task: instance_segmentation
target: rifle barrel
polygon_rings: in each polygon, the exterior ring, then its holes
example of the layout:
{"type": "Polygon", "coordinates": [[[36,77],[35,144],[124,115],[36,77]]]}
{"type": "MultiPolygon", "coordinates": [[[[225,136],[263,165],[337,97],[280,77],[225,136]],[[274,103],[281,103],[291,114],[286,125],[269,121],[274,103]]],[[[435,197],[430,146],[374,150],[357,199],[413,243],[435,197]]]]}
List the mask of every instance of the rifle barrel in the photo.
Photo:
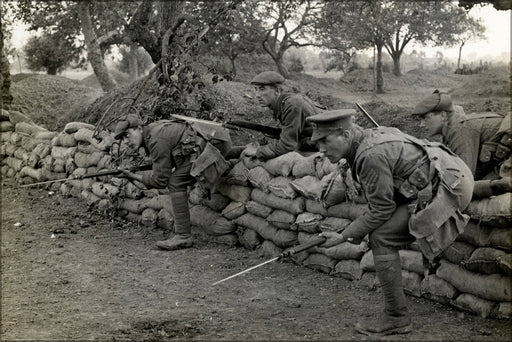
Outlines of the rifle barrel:
{"type": "Polygon", "coordinates": [[[356,105],[360,111],[364,113],[363,114],[377,127],[381,127],[380,126],[371,116],[359,103],[356,103],[356,105]]]}

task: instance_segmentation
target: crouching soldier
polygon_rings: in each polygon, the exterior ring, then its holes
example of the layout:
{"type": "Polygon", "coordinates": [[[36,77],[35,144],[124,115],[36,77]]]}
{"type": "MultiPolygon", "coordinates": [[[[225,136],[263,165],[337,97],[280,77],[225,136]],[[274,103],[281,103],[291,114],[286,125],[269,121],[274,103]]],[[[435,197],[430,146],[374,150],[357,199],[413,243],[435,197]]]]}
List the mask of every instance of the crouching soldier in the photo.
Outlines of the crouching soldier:
{"type": "Polygon", "coordinates": [[[130,148],[137,150],[141,147],[145,148],[152,160],[152,173],[138,174],[122,169],[123,174],[128,178],[139,181],[148,187],[163,189],[168,186],[174,219],[174,234],[170,239],[163,241],[158,241],[156,245],[161,249],[172,250],[191,247],[193,244],[188,203],[187,187],[193,184],[198,180],[207,187],[212,188],[223,173],[229,168],[229,163],[222,157],[230,152],[231,142],[228,130],[222,127],[198,123],[191,123],[178,119],[157,121],[144,126],[138,115],[130,114],[120,119],[115,128],[115,138],[124,140],[130,148]]]}
{"type": "Polygon", "coordinates": [[[377,275],[380,282],[385,301],[384,312],[372,320],[359,322],[356,326],[357,331],[370,335],[384,335],[409,332],[411,328],[402,282],[401,263],[398,250],[416,240],[426,260],[433,261],[463,230],[470,217],[462,213],[471,200],[474,182],[470,170],[462,160],[440,144],[414,138],[395,128],[383,127],[372,129],[364,129],[353,123],[352,116],[356,112],[351,109],[330,111],[309,117],[308,121],[314,124],[312,139],[321,151],[331,162],[335,163],[346,157],[354,175],[361,183],[370,209],[342,231],[320,233],[327,238],[323,246],[329,247],[345,241],[359,243],[368,233],[377,275]]]}
{"type": "Polygon", "coordinates": [[[261,160],[271,159],[295,150],[311,151],[314,146],[308,141],[311,134],[311,126],[306,122],[306,118],[311,115],[317,114],[325,109],[311,100],[307,96],[291,92],[285,86],[285,78],[277,72],[271,71],[266,71],[257,75],[250,81],[255,87],[259,104],[272,110],[274,119],[278,121],[282,128],[278,141],[274,142],[258,147],[257,150],[247,149],[241,154],[255,157],[261,160]]]}
{"type": "Polygon", "coordinates": [[[461,106],[453,106],[450,95],[435,90],[432,94],[424,98],[413,110],[413,115],[421,120],[420,126],[425,128],[431,136],[441,134],[445,145],[467,163],[475,178],[474,197],[486,197],[512,191],[512,176],[510,172],[512,160],[510,158],[512,146],[512,131],[510,114],[506,117],[492,112],[474,113],[466,116],[461,106]]]}

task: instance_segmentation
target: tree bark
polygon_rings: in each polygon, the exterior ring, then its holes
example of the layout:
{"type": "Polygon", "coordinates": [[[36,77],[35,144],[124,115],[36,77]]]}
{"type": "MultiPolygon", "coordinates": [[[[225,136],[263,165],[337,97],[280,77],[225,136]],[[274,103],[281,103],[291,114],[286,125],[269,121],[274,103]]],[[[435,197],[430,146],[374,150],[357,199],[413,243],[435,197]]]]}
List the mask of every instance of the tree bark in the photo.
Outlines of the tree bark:
{"type": "Polygon", "coordinates": [[[465,42],[462,42],[459,48],[458,58],[457,65],[457,69],[460,69],[461,54],[463,46],[464,46],[465,42]]]}
{"type": "Polygon", "coordinates": [[[78,11],[78,15],[81,22],[81,26],[87,48],[88,57],[87,57],[102,88],[106,92],[112,89],[116,86],[114,81],[110,77],[104,61],[100,46],[98,43],[98,39],[93,27],[89,7],[89,2],[83,1],[79,2],[78,11]]]}
{"type": "Polygon", "coordinates": [[[398,77],[399,77],[403,74],[401,74],[400,65],[400,54],[398,53],[394,53],[391,55],[393,62],[393,74],[398,77]]]}
{"type": "Polygon", "coordinates": [[[138,66],[137,53],[137,47],[134,43],[130,44],[130,48],[128,60],[129,68],[129,77],[131,82],[132,82],[138,78],[139,74],[138,66]]]}
{"type": "Polygon", "coordinates": [[[384,93],[383,87],[383,83],[382,64],[382,51],[384,43],[380,43],[380,42],[376,44],[377,52],[376,73],[376,91],[379,95],[380,94],[384,93]]]}

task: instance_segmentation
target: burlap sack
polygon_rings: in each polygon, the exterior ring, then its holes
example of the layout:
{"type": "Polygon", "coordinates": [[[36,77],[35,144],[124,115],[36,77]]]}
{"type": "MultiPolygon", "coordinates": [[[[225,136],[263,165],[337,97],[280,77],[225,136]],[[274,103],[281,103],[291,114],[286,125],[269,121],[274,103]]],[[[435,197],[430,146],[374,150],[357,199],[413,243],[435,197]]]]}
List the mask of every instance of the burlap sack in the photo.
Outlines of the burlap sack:
{"type": "Polygon", "coordinates": [[[70,134],[76,133],[79,129],[84,128],[88,129],[89,130],[94,131],[95,127],[94,125],[82,122],[70,122],[65,125],[64,130],[65,133],[70,134]]]}
{"type": "Polygon", "coordinates": [[[456,299],[451,301],[451,304],[455,307],[461,310],[469,312],[480,316],[484,318],[489,317],[495,306],[494,302],[483,299],[468,293],[461,293],[456,299]]]}
{"type": "Polygon", "coordinates": [[[269,258],[273,258],[279,256],[282,252],[284,250],[275,245],[272,241],[266,240],[261,244],[259,251],[260,250],[262,255],[269,258]]]}
{"type": "Polygon", "coordinates": [[[332,206],[328,208],[328,216],[340,217],[345,218],[352,220],[356,220],[360,216],[364,214],[368,209],[368,204],[358,204],[350,202],[344,202],[339,204],[332,206]]]}
{"type": "Polygon", "coordinates": [[[323,204],[317,201],[309,199],[307,199],[306,202],[306,206],[305,211],[310,213],[319,214],[323,216],[328,216],[328,211],[323,205],[323,204]]]}
{"type": "Polygon", "coordinates": [[[273,195],[283,198],[292,199],[299,195],[295,191],[291,186],[291,179],[282,176],[278,176],[278,177],[271,179],[268,185],[268,189],[273,195]]]}
{"type": "Polygon", "coordinates": [[[425,276],[421,282],[420,289],[421,293],[423,297],[445,304],[449,303],[451,299],[455,298],[459,293],[457,289],[452,285],[446,281],[440,278],[433,274],[425,276]]]}
{"type": "Polygon", "coordinates": [[[320,153],[317,153],[310,156],[297,158],[294,164],[292,169],[292,173],[293,177],[297,178],[301,178],[307,176],[316,176],[316,159],[320,157],[320,153]]]}
{"type": "Polygon", "coordinates": [[[472,245],[460,241],[456,241],[446,248],[441,255],[446,259],[452,263],[458,265],[462,264],[464,261],[468,260],[475,249],[476,248],[472,245]]]}
{"type": "Polygon", "coordinates": [[[471,219],[477,220],[484,224],[491,226],[507,228],[512,226],[512,193],[505,193],[500,195],[489,198],[480,199],[471,201],[465,212],[470,215],[471,219]]]}
{"type": "Polygon", "coordinates": [[[338,232],[342,231],[347,227],[349,226],[352,221],[348,219],[336,217],[327,217],[320,223],[319,228],[322,232],[327,231],[331,231],[338,232]]]}
{"type": "Polygon", "coordinates": [[[234,166],[228,173],[225,179],[226,184],[231,185],[238,185],[247,186],[249,181],[248,176],[249,169],[246,167],[242,161],[241,161],[234,165],[234,166]]]}
{"type": "Polygon", "coordinates": [[[402,269],[402,280],[403,288],[405,293],[417,297],[421,297],[421,281],[423,277],[418,274],[414,272],[410,272],[406,270],[402,269]]]}
{"type": "Polygon", "coordinates": [[[268,217],[273,210],[273,209],[267,206],[262,204],[255,201],[248,201],[245,205],[247,211],[250,213],[258,216],[264,218],[268,217]]]}
{"type": "Polygon", "coordinates": [[[202,203],[204,205],[217,212],[222,212],[222,211],[231,201],[231,199],[219,193],[212,193],[209,198],[207,197],[203,198],[202,203]]]}
{"type": "Polygon", "coordinates": [[[120,190],[117,186],[108,183],[98,182],[94,182],[92,185],[91,189],[94,194],[99,197],[109,199],[113,199],[119,196],[120,190]]]}
{"type": "Polygon", "coordinates": [[[255,231],[251,229],[247,228],[248,229],[238,229],[237,232],[239,242],[247,249],[252,250],[259,246],[263,241],[262,237],[255,231]]]}
{"type": "Polygon", "coordinates": [[[338,168],[338,163],[334,164],[329,161],[329,159],[323,156],[321,156],[315,159],[315,170],[316,176],[320,179],[327,175],[335,172],[338,168]]]}
{"type": "Polygon", "coordinates": [[[512,316],[512,302],[500,302],[502,303],[497,303],[497,304],[491,315],[493,317],[501,319],[504,318],[511,318],[512,316]]]}
{"type": "Polygon", "coordinates": [[[337,262],[333,259],[323,254],[316,253],[312,253],[303,261],[303,265],[305,266],[327,274],[331,273],[337,262]]]}
{"type": "Polygon", "coordinates": [[[81,198],[79,199],[85,200],[88,205],[92,205],[100,201],[102,199],[91,192],[87,190],[82,190],[79,197],[81,198]]]}
{"type": "Polygon", "coordinates": [[[334,270],[331,273],[332,276],[343,277],[341,278],[347,279],[352,281],[361,279],[363,272],[360,267],[360,263],[356,260],[340,260],[335,266],[334,270]]]}
{"type": "Polygon", "coordinates": [[[262,165],[268,172],[274,176],[281,176],[288,177],[292,170],[294,165],[298,160],[302,160],[304,158],[299,153],[295,152],[290,152],[275,158],[268,160],[262,165]]]}
{"type": "Polygon", "coordinates": [[[252,188],[238,185],[228,185],[221,182],[217,187],[218,192],[234,201],[245,203],[250,200],[252,188]]]}
{"type": "Polygon", "coordinates": [[[157,225],[161,228],[171,231],[173,229],[174,219],[173,214],[168,211],[162,208],[158,213],[157,221],[157,225]]]}
{"type": "Polygon", "coordinates": [[[511,276],[512,274],[508,261],[512,255],[501,250],[487,247],[481,247],[474,250],[470,257],[462,262],[462,266],[467,270],[473,272],[485,274],[503,273],[511,276]]]}
{"type": "Polygon", "coordinates": [[[142,211],[141,216],[141,223],[143,226],[150,227],[155,227],[157,224],[158,216],[158,212],[151,208],[147,208],[142,211]]]}
{"type": "Polygon", "coordinates": [[[295,229],[301,231],[309,233],[320,233],[321,231],[319,227],[321,220],[323,220],[323,216],[319,214],[316,214],[305,212],[298,215],[294,223],[295,229]]]}
{"type": "Polygon", "coordinates": [[[469,293],[481,298],[493,301],[512,301],[512,290],[510,286],[511,278],[499,274],[485,275],[472,272],[465,270],[461,267],[453,264],[441,258],[441,264],[436,273],[437,276],[447,281],[454,286],[461,292],[465,293],[469,293]]]}
{"type": "Polygon", "coordinates": [[[478,247],[490,247],[502,249],[508,251],[512,251],[512,229],[508,228],[496,228],[480,224],[474,220],[470,220],[466,226],[463,233],[458,236],[457,240],[469,243],[478,247]]]}
{"type": "Polygon", "coordinates": [[[339,260],[349,260],[351,259],[358,260],[358,264],[361,259],[365,253],[369,251],[369,247],[367,241],[363,241],[359,244],[354,244],[347,242],[342,243],[328,248],[318,247],[313,248],[314,251],[328,256],[334,259],[339,260]]]}
{"type": "Polygon", "coordinates": [[[323,182],[314,176],[304,176],[304,177],[293,180],[290,184],[292,188],[304,197],[308,199],[311,199],[316,201],[320,201],[322,194],[323,190],[322,185],[323,187],[323,182]]]}
{"type": "Polygon", "coordinates": [[[232,201],[223,209],[221,213],[226,219],[231,220],[235,219],[240,216],[244,214],[246,211],[245,206],[244,204],[240,202],[232,201]]]}
{"type": "Polygon", "coordinates": [[[305,207],[305,199],[301,197],[298,197],[292,200],[280,198],[272,194],[267,194],[262,191],[258,189],[253,189],[251,193],[251,199],[262,204],[275,209],[279,209],[287,211],[293,214],[299,214],[303,212],[305,207]]]}
{"type": "Polygon", "coordinates": [[[296,216],[286,211],[281,210],[277,209],[278,210],[274,210],[267,218],[267,221],[278,228],[284,229],[293,230],[293,227],[292,227],[295,222],[296,218],[296,216]]]}
{"type": "Polygon", "coordinates": [[[323,185],[321,186],[324,190],[322,194],[322,201],[325,207],[329,207],[333,205],[338,204],[346,200],[346,186],[344,182],[343,176],[338,172],[334,172],[325,176],[322,180],[323,185]]]}
{"type": "Polygon", "coordinates": [[[261,166],[258,166],[254,168],[250,170],[249,169],[248,176],[249,182],[256,188],[257,188],[265,192],[268,192],[268,185],[270,181],[272,178],[271,174],[265,169],[261,166]]]}

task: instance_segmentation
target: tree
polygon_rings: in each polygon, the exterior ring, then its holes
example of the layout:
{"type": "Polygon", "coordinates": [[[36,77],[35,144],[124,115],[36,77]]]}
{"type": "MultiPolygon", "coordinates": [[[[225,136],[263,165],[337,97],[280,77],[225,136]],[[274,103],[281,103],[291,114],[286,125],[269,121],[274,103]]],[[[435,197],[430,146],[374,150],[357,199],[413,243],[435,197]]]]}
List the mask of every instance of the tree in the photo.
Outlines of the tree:
{"type": "Polygon", "coordinates": [[[55,75],[75,61],[80,66],[80,57],[73,48],[72,42],[57,34],[44,33],[40,36],[31,37],[23,48],[26,58],[28,68],[37,71],[43,69],[50,75],[55,75]]]}
{"type": "Polygon", "coordinates": [[[122,43],[122,33],[126,24],[139,4],[135,1],[40,1],[21,0],[15,3],[14,11],[16,18],[29,25],[30,30],[42,30],[53,34],[57,33],[68,40],[73,40],[75,49],[80,52],[87,51],[87,57],[104,91],[112,89],[115,85],[108,73],[104,61],[104,54],[110,45],[122,43]]]}
{"type": "Polygon", "coordinates": [[[488,4],[492,4],[495,9],[500,10],[504,10],[504,11],[512,9],[512,2],[509,0],[459,0],[458,2],[458,6],[463,7],[468,10],[472,8],[475,4],[484,5],[488,4]]]}
{"type": "Polygon", "coordinates": [[[279,73],[285,77],[289,77],[289,73],[283,62],[284,53],[292,46],[299,47],[315,45],[311,38],[316,34],[315,30],[316,26],[315,23],[318,18],[324,3],[312,0],[285,0],[281,1],[266,1],[260,2],[255,13],[257,19],[269,24],[264,24],[265,32],[265,36],[262,45],[263,49],[269,54],[276,64],[279,73]]]}
{"type": "MultiPolygon", "coordinates": [[[[231,65],[231,73],[232,79],[236,77],[237,71],[235,61],[240,54],[249,53],[256,53],[261,47],[261,41],[263,41],[265,33],[260,21],[253,16],[257,2],[253,1],[246,1],[239,5],[236,11],[231,11],[227,20],[215,26],[209,33],[203,48],[206,53],[214,55],[227,57],[230,61],[231,65]]],[[[203,13],[210,13],[212,4],[208,3],[202,10],[203,13]]]]}

